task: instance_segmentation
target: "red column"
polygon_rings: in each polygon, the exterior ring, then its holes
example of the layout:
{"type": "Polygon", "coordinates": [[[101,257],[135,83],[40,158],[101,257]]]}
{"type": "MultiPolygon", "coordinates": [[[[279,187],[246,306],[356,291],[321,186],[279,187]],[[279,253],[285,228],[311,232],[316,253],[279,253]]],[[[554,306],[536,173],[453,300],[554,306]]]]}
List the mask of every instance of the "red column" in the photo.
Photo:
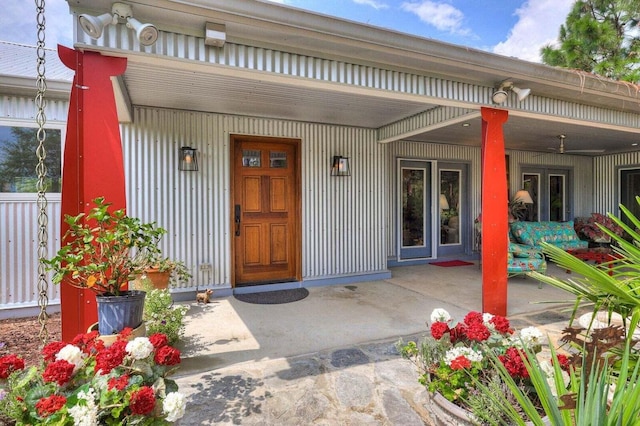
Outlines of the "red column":
{"type": "MultiPolygon", "coordinates": [[[[62,184],[62,235],[69,229],[64,222],[64,215],[75,216],[80,213],[89,211],[93,205],[92,200],[102,195],[107,202],[113,203],[112,209],[126,208],[124,169],[121,141],[114,94],[110,77],[122,74],[126,68],[126,58],[107,57],[95,52],[83,52],[58,45],[58,56],[67,67],[76,71],[71,92],[63,161],[62,184]]],[[[61,285],[61,303],[62,339],[68,342],[80,333],[84,333],[90,325],[97,321],[95,296],[91,291],[78,289],[64,282],[61,285]]]]}
{"type": "Polygon", "coordinates": [[[483,312],[506,316],[507,310],[507,263],[508,217],[507,206],[508,202],[505,155],[503,131],[502,126],[508,119],[508,111],[482,107],[481,112],[483,122],[482,147],[482,261],[482,306],[483,312]]]}

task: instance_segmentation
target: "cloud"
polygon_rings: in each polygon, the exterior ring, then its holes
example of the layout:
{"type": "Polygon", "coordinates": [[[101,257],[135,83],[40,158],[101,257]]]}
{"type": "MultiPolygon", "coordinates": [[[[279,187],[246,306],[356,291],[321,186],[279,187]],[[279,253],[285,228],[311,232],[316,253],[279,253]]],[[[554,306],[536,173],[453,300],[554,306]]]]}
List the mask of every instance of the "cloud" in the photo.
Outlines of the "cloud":
{"type": "Polygon", "coordinates": [[[443,3],[439,3],[429,0],[424,0],[417,3],[404,2],[401,6],[403,10],[417,15],[421,21],[433,26],[440,31],[446,31],[454,34],[467,35],[472,32],[468,29],[463,27],[464,14],[458,9],[449,4],[443,3]]]}
{"type": "Polygon", "coordinates": [[[374,0],[353,0],[355,4],[360,4],[370,6],[377,10],[390,8],[389,7],[389,6],[385,3],[374,0]]]}
{"type": "MultiPolygon", "coordinates": [[[[22,0],[4,0],[3,5],[3,12],[0,16],[0,40],[32,45],[38,44],[35,3],[22,0]]],[[[73,16],[69,13],[68,4],[63,0],[50,0],[45,3],[45,42],[47,48],[55,48],[58,43],[72,46],[73,16]]]]}
{"type": "Polygon", "coordinates": [[[510,31],[505,41],[499,43],[492,49],[494,53],[513,57],[534,62],[541,62],[540,50],[544,45],[556,43],[558,37],[560,26],[565,23],[567,16],[575,0],[527,0],[515,11],[518,21],[510,31]]]}

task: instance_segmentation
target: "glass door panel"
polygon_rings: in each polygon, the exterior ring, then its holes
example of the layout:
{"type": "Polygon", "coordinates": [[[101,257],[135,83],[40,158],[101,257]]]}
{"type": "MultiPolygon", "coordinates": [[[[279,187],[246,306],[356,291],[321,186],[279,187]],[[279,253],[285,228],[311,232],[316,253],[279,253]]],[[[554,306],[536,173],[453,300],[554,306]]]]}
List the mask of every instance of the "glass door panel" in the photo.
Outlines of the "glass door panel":
{"type": "Polygon", "coordinates": [[[432,204],[431,175],[432,166],[430,162],[420,161],[400,160],[399,165],[399,205],[399,230],[400,236],[399,259],[431,258],[432,248],[432,221],[431,208],[432,204]]]}
{"type": "Polygon", "coordinates": [[[565,176],[563,175],[549,174],[549,194],[550,198],[549,209],[549,220],[554,221],[565,221],[566,202],[565,183],[565,176]]]}
{"type": "Polygon", "coordinates": [[[448,170],[440,169],[440,193],[439,200],[440,222],[441,231],[440,236],[440,245],[453,244],[460,244],[460,194],[461,170],[448,170]]]}

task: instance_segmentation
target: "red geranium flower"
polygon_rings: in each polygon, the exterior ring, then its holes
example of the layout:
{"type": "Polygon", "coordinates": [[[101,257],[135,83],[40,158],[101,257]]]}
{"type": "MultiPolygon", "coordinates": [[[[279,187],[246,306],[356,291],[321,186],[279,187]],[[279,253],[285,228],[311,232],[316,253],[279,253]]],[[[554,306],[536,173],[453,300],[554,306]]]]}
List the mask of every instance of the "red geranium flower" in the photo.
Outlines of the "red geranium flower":
{"type": "Polygon", "coordinates": [[[510,328],[510,323],[508,319],[502,316],[496,315],[494,315],[492,319],[490,321],[494,326],[496,330],[497,331],[503,334],[513,334],[514,330],[510,328]]]}
{"type": "Polygon", "coordinates": [[[62,359],[49,363],[42,374],[43,378],[45,382],[55,382],[61,386],[68,382],[71,378],[75,367],[74,364],[68,362],[68,361],[62,359]]]}
{"type": "Polygon", "coordinates": [[[138,390],[132,392],[130,402],[130,409],[133,414],[145,415],[149,413],[154,409],[156,401],[155,396],[153,389],[147,386],[143,386],[138,390]]]}
{"type": "Polygon", "coordinates": [[[25,368],[24,360],[16,355],[13,354],[0,357],[0,379],[4,379],[8,378],[11,373],[15,371],[21,370],[25,368]]]}
{"type": "Polygon", "coordinates": [[[433,338],[437,340],[440,340],[444,334],[449,332],[449,328],[447,324],[447,323],[442,322],[438,321],[432,324],[430,330],[431,328],[431,333],[433,338]]]}
{"type": "Polygon", "coordinates": [[[60,341],[54,341],[56,342],[51,342],[44,346],[42,350],[43,357],[45,362],[50,362],[55,360],[55,357],[59,351],[67,345],[67,343],[60,341]]]}
{"type": "Polygon", "coordinates": [[[452,360],[450,366],[452,370],[458,370],[462,369],[469,368],[472,366],[471,361],[467,358],[462,355],[452,360]]]}
{"type": "Polygon", "coordinates": [[[115,388],[115,389],[120,391],[125,390],[127,386],[129,381],[129,376],[127,375],[123,375],[123,376],[116,378],[110,378],[108,381],[108,390],[111,390],[115,388]]]}
{"type": "Polygon", "coordinates": [[[453,329],[450,329],[450,340],[452,344],[457,342],[466,338],[466,334],[467,328],[466,324],[462,323],[458,323],[453,329]]]}
{"type": "Polygon", "coordinates": [[[487,327],[482,323],[475,322],[467,326],[466,333],[467,337],[471,340],[481,342],[487,340],[491,334],[487,327]]]}
{"type": "Polygon", "coordinates": [[[127,340],[118,340],[109,347],[102,349],[96,356],[96,364],[94,368],[95,372],[101,371],[102,376],[103,375],[107,374],[113,369],[120,365],[123,361],[126,355],[126,349],[127,340]]]}
{"type": "Polygon", "coordinates": [[[96,330],[89,333],[79,334],[73,339],[72,344],[76,346],[81,349],[84,353],[89,354],[100,351],[104,348],[104,342],[100,339],[98,339],[99,334],[100,333],[96,330]]]}
{"type": "Polygon", "coordinates": [[[152,345],[153,345],[155,349],[158,349],[164,346],[168,345],[168,339],[166,335],[162,333],[156,333],[149,336],[149,340],[152,345]]]}
{"type": "Polygon", "coordinates": [[[570,360],[566,355],[562,354],[557,354],[557,358],[561,369],[565,371],[569,372],[570,368],[570,360]]]}
{"type": "Polygon", "coordinates": [[[169,366],[178,364],[181,362],[179,350],[170,346],[164,346],[157,350],[154,358],[155,362],[160,365],[164,365],[169,366]]]}
{"type": "Polygon", "coordinates": [[[35,405],[36,410],[39,416],[43,417],[47,417],[55,413],[61,409],[65,405],[66,401],[65,397],[61,395],[52,395],[45,398],[41,398],[35,405]]]}
{"type": "Polygon", "coordinates": [[[510,375],[514,378],[528,378],[529,374],[524,364],[522,357],[527,356],[522,351],[514,347],[509,347],[504,355],[500,355],[499,358],[502,363],[505,367],[510,375]]]}
{"type": "Polygon", "coordinates": [[[464,321],[465,324],[470,325],[479,323],[482,324],[483,322],[483,317],[482,313],[474,311],[471,311],[465,316],[464,321]]]}

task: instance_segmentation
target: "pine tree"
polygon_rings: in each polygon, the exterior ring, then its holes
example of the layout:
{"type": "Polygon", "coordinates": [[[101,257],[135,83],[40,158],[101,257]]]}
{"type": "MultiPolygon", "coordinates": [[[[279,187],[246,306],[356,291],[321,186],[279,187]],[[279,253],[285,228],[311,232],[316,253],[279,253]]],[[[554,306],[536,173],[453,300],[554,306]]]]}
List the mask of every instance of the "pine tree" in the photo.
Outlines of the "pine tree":
{"type": "Polygon", "coordinates": [[[585,71],[616,80],[621,80],[636,83],[640,81],[640,28],[637,23],[640,18],[640,0],[577,0],[574,5],[559,33],[558,48],[548,45],[542,48],[542,59],[545,64],[585,71]]]}

